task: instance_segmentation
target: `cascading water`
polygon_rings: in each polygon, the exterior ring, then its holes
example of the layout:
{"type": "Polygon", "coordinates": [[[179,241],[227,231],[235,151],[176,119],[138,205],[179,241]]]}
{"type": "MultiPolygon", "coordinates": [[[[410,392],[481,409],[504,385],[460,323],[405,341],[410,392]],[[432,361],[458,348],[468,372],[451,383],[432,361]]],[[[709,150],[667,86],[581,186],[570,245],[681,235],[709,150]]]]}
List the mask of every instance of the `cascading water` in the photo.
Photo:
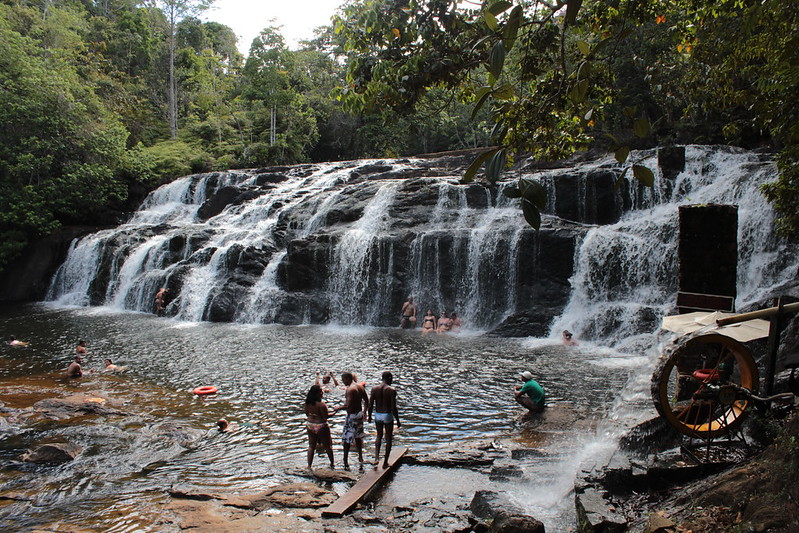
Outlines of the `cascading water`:
{"type": "MultiPolygon", "coordinates": [[[[100,305],[151,312],[153,295],[160,286],[169,286],[172,298],[166,313],[181,319],[294,324],[306,322],[395,326],[400,303],[413,295],[420,310],[457,311],[469,329],[486,330],[525,312],[555,333],[569,328],[582,338],[617,348],[657,329],[659,318],[671,307],[675,290],[677,205],[681,203],[713,202],[738,204],[740,221],[739,308],[760,299],[777,283],[796,274],[796,254],[787,253],[770,233],[773,214],[756,187],[775,176],[775,165],[758,154],[728,149],[687,147],[687,168],[672,181],[658,177],[653,189],[629,183],[615,192],[610,186],[621,171],[612,158],[556,171],[519,172],[541,182],[548,191],[548,211],[540,233],[527,227],[516,204],[495,188],[458,183],[459,176],[415,161],[367,161],[189,176],[154,191],[127,224],[82,238],[71,246],[68,258],[53,278],[47,299],[68,305],[100,305]]],[[[638,153],[639,161],[657,170],[653,153],[638,153]]]]}

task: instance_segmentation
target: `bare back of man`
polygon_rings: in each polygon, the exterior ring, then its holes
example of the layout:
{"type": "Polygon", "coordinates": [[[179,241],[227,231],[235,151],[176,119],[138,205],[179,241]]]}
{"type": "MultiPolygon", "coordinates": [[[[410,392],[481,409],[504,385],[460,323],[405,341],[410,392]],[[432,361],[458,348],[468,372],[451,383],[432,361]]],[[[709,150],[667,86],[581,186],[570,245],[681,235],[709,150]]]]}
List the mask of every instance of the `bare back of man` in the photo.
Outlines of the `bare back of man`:
{"type": "Polygon", "coordinates": [[[350,447],[354,440],[359,457],[359,461],[363,463],[363,442],[364,430],[363,425],[368,404],[368,396],[363,386],[355,381],[353,375],[348,372],[341,374],[342,380],[346,387],[345,398],[345,403],[341,408],[346,411],[346,417],[342,431],[343,453],[343,459],[345,468],[349,468],[348,458],[350,447]]]}
{"type": "Polygon", "coordinates": [[[396,421],[397,427],[401,427],[396,400],[396,391],[391,385],[393,378],[391,372],[384,372],[382,376],[382,383],[372,388],[369,402],[368,421],[371,422],[373,413],[377,432],[376,443],[376,469],[379,464],[382,439],[385,430],[386,450],[383,463],[383,468],[388,468],[388,462],[393,442],[393,436],[394,422],[396,421]]]}

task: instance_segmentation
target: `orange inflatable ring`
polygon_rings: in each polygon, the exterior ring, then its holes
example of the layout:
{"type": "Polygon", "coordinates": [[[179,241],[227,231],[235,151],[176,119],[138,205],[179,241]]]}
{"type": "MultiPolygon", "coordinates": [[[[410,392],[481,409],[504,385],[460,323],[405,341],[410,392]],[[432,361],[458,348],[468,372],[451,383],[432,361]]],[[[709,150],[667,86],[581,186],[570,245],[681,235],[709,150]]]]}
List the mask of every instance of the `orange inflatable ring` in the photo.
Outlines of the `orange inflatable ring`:
{"type": "Polygon", "coordinates": [[[218,392],[217,388],[213,386],[202,386],[198,387],[193,390],[194,394],[201,395],[205,395],[214,394],[218,392]]]}

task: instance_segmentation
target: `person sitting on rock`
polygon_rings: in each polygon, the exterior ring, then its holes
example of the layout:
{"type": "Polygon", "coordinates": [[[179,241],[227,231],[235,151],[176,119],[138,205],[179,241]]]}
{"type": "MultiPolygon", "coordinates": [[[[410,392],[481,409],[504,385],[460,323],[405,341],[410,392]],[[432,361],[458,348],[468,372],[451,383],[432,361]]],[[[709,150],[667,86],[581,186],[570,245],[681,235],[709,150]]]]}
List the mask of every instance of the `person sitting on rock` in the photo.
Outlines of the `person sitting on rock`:
{"type": "Polygon", "coordinates": [[[75,378],[82,377],[83,373],[81,365],[83,361],[82,357],[80,355],[76,355],[73,362],[69,365],[66,371],[67,377],[75,378]]]}
{"type": "Polygon", "coordinates": [[[545,407],[545,394],[543,389],[533,378],[532,372],[524,371],[518,376],[524,383],[522,386],[516,385],[514,392],[516,402],[528,409],[530,413],[539,413],[543,411],[545,407]]]}

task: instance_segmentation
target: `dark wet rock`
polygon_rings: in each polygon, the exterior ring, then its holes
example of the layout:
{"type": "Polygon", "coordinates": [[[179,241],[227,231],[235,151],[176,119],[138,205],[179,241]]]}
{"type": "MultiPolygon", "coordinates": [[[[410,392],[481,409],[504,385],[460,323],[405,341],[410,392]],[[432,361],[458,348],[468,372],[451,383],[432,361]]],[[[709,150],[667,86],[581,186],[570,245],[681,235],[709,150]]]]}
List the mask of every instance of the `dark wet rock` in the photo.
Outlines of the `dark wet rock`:
{"type": "Polygon", "coordinates": [[[655,418],[645,421],[628,430],[620,439],[619,445],[622,450],[634,453],[647,454],[655,453],[678,445],[681,440],[681,434],[662,417],[655,417],[655,418]]]}
{"type": "Polygon", "coordinates": [[[81,452],[82,448],[72,443],[50,443],[43,444],[24,454],[20,457],[21,461],[43,464],[52,463],[59,464],[73,461],[81,452]]]}
{"type": "Polygon", "coordinates": [[[604,491],[590,487],[580,492],[576,492],[575,497],[577,516],[577,532],[582,533],[619,533],[626,532],[628,527],[627,519],[605,498],[604,491]]]}
{"type": "Polygon", "coordinates": [[[228,205],[238,205],[252,200],[260,196],[264,192],[256,190],[243,190],[237,187],[227,186],[218,190],[209,197],[198,210],[197,215],[200,220],[206,220],[220,214],[228,205]]]}
{"type": "Polygon", "coordinates": [[[445,468],[467,468],[491,465],[495,459],[483,451],[474,449],[461,450],[457,449],[452,449],[410,456],[406,456],[404,459],[405,464],[431,466],[445,468]]]}
{"type": "Polygon", "coordinates": [[[517,515],[523,514],[522,509],[512,503],[508,496],[504,493],[487,490],[480,490],[475,492],[474,496],[469,506],[469,508],[474,515],[480,518],[491,520],[501,512],[517,515]]]}
{"type": "Polygon", "coordinates": [[[97,226],[66,226],[46,237],[31,244],[23,251],[19,257],[6,266],[0,276],[0,301],[11,302],[36,301],[43,300],[49,287],[49,281],[59,266],[64,260],[72,240],[87,234],[104,229],[97,226]]]}
{"type": "Polygon", "coordinates": [[[512,478],[521,478],[524,474],[522,468],[516,465],[503,465],[501,466],[493,466],[489,474],[489,478],[492,480],[504,480],[512,478]]]}
{"type": "Polygon", "coordinates": [[[494,518],[491,530],[494,533],[545,533],[545,528],[543,523],[528,515],[520,514],[512,514],[501,512],[494,518]]]}
{"type": "Polygon", "coordinates": [[[657,150],[657,154],[658,166],[663,177],[669,180],[674,179],[678,174],[684,170],[685,166],[685,146],[670,146],[668,147],[662,147],[657,150]]]}
{"type": "Polygon", "coordinates": [[[485,520],[491,521],[490,531],[506,533],[544,533],[544,526],[540,521],[524,513],[517,505],[513,504],[505,493],[483,490],[475,492],[469,508],[475,516],[485,520]]]}
{"type": "Polygon", "coordinates": [[[38,401],[33,406],[34,411],[48,418],[55,419],[64,419],[80,415],[121,416],[126,416],[130,414],[117,408],[121,403],[110,398],[90,393],[82,393],[63,398],[51,398],[38,401]]]}

